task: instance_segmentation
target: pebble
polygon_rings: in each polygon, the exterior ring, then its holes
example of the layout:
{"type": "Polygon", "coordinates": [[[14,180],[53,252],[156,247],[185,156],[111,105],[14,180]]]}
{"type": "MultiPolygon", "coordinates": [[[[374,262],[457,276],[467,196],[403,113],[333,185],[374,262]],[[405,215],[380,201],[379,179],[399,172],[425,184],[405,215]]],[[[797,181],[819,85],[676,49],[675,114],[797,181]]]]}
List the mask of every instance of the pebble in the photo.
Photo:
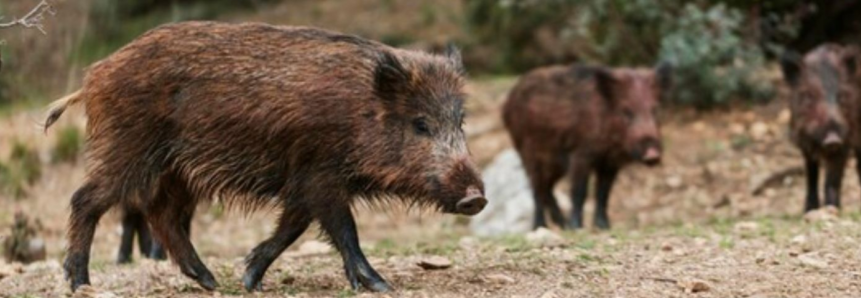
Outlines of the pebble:
{"type": "Polygon", "coordinates": [[[807,254],[803,254],[798,256],[798,259],[801,263],[802,264],[806,266],[820,269],[824,269],[829,267],[829,264],[825,261],[820,259],[813,255],[809,253],[807,254]]]}
{"type": "Polygon", "coordinates": [[[541,227],[525,235],[525,239],[532,244],[541,247],[557,247],[565,245],[565,240],[561,236],[554,232],[546,228],[541,227]]]}
{"type": "Polygon", "coordinates": [[[485,277],[485,278],[488,282],[506,284],[510,284],[515,282],[515,279],[511,277],[504,274],[490,274],[485,277]]]}
{"type": "Polygon", "coordinates": [[[447,269],[453,266],[452,261],[447,258],[440,256],[430,256],[432,257],[425,258],[421,260],[417,263],[418,266],[426,270],[436,270],[447,269]]]}
{"type": "Polygon", "coordinates": [[[747,221],[743,221],[735,224],[734,229],[735,232],[741,234],[745,234],[757,231],[759,228],[759,224],[756,222],[747,221]]]}
{"type": "Polygon", "coordinates": [[[702,280],[696,279],[686,279],[684,280],[678,280],[677,285],[683,289],[687,293],[696,293],[709,291],[711,288],[709,284],[702,280]]]}
{"type": "Polygon", "coordinates": [[[809,223],[826,222],[832,222],[837,221],[838,217],[838,211],[836,207],[830,206],[825,207],[807,212],[804,216],[804,220],[809,223]]]}
{"type": "Polygon", "coordinates": [[[107,291],[103,291],[89,285],[85,285],[79,288],[78,288],[76,292],[72,295],[72,298],[117,298],[118,296],[112,293],[107,291]]]}

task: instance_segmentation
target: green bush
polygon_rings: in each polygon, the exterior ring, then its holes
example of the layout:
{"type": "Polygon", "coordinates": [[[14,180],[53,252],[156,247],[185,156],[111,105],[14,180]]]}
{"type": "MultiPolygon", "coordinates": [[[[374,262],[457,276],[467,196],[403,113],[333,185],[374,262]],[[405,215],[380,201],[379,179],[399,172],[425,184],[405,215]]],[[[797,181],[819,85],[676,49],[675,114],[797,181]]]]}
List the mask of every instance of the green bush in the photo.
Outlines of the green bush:
{"type": "Polygon", "coordinates": [[[83,145],[83,138],[80,129],[74,126],[63,127],[59,132],[57,141],[52,151],[52,158],[53,162],[68,162],[77,160],[79,154],[83,145]]]}
{"type": "Polygon", "coordinates": [[[12,152],[8,163],[0,163],[0,191],[15,198],[21,198],[26,196],[26,187],[35,182],[41,177],[42,172],[40,159],[35,151],[23,143],[16,141],[13,145],[12,152]]]}
{"type": "Polygon", "coordinates": [[[730,8],[718,1],[646,0],[572,0],[523,1],[501,0],[469,0],[466,7],[468,28],[482,44],[499,49],[490,65],[490,71],[509,71],[522,72],[537,66],[553,63],[569,63],[574,61],[615,66],[650,66],[662,61],[672,62],[675,69],[674,75],[675,87],[668,97],[671,102],[704,107],[727,103],[731,100],[758,101],[769,98],[772,93],[767,82],[756,81],[755,72],[764,68],[766,62],[757,39],[746,36],[747,23],[739,8],[730,8]]]}
{"type": "Polygon", "coordinates": [[[700,107],[707,107],[726,103],[732,99],[741,99],[745,101],[760,101],[770,98],[772,94],[771,82],[758,80],[755,72],[764,69],[765,59],[762,50],[756,45],[746,43],[741,35],[743,17],[740,12],[727,8],[721,4],[704,9],[692,4],[687,4],[678,20],[666,29],[662,38],[658,59],[672,63],[674,67],[674,77],[675,87],[670,98],[679,103],[690,104],[700,107]]]}

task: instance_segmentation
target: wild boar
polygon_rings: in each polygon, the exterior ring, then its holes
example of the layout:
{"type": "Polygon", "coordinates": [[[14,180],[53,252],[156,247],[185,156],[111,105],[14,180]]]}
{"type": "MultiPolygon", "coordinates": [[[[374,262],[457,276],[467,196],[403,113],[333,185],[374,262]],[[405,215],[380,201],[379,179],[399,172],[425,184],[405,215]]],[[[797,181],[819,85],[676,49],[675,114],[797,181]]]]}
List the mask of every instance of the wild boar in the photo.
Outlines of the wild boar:
{"type": "Polygon", "coordinates": [[[511,91],[503,108],[503,119],[521,159],[533,189],[535,205],[534,228],[546,226],[545,212],[556,225],[569,228],[581,228],[583,208],[586,199],[590,174],[594,171],[597,177],[595,186],[597,200],[594,223],[599,228],[607,230],[610,226],[607,209],[610,192],[618,171],[627,164],[637,161],[654,166],[661,161],[662,147],[658,119],[659,100],[663,89],[669,85],[670,67],[664,63],[653,69],[610,68],[580,65],[547,67],[534,70],[523,76],[511,91]],[[573,208],[570,219],[566,222],[553,194],[553,187],[566,173],[571,175],[573,208]]]}
{"type": "Polygon", "coordinates": [[[391,287],[372,267],[361,251],[351,205],[358,200],[380,200],[401,199],[413,204],[433,207],[447,213],[475,215],[487,204],[480,176],[469,155],[462,129],[464,71],[458,50],[452,48],[444,56],[398,49],[358,37],[314,28],[208,22],[187,22],[161,26],[148,32],[90,68],[82,89],[53,103],[45,127],[50,126],[70,104],[84,104],[87,117],[87,179],[72,197],[65,272],[73,290],[89,283],[88,262],[94,230],[101,216],[113,206],[128,206],[142,211],[155,237],[184,274],[196,280],[205,290],[217,288],[216,280],[199,258],[183,226],[199,202],[217,197],[228,206],[250,211],[266,206],[280,207],[281,215],[274,235],[255,248],[248,257],[244,282],[248,290],[259,289],[264,274],[271,263],[315,221],[342,256],[350,286],[384,292],[391,287]]]}
{"type": "MultiPolygon", "coordinates": [[[[788,53],[782,58],[781,65],[785,80],[791,88],[789,107],[791,113],[790,128],[791,141],[801,150],[807,173],[807,191],[805,203],[805,212],[819,208],[819,173],[820,163],[825,163],[825,204],[839,208],[842,179],[850,153],[854,153],[857,159],[861,153],[861,133],[859,125],[859,110],[861,103],[859,88],[861,81],[858,72],[859,49],[855,47],[844,47],[834,44],[824,44],[812,50],[802,58],[798,54],[788,53]]],[[[861,173],[861,165],[856,169],[861,173]]]]}

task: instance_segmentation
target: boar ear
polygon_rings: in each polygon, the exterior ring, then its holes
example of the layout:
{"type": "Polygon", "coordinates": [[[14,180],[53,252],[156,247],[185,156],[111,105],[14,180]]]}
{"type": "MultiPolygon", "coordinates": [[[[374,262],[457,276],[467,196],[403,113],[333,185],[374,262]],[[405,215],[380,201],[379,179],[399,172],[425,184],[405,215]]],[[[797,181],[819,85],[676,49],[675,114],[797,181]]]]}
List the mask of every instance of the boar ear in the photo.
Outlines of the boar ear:
{"type": "Polygon", "coordinates": [[[595,80],[596,86],[597,89],[603,98],[609,102],[613,102],[613,88],[616,81],[615,77],[613,75],[611,70],[603,67],[598,67],[594,69],[593,76],[595,80]]]}
{"type": "Polygon", "coordinates": [[[790,51],[786,51],[782,56],[780,62],[785,81],[791,86],[796,86],[798,82],[800,74],[800,56],[796,52],[790,51]]]}
{"type": "Polygon", "coordinates": [[[454,65],[458,72],[462,73],[466,72],[462,60],[462,56],[460,51],[455,44],[451,42],[447,44],[444,55],[448,58],[450,62],[454,65]]]}
{"type": "Polygon", "coordinates": [[[375,87],[378,94],[385,99],[391,99],[409,83],[410,77],[409,73],[404,67],[394,53],[384,51],[379,58],[375,70],[374,78],[375,80],[375,87]]]}
{"type": "Polygon", "coordinates": [[[672,83],[672,77],[673,67],[671,63],[665,61],[661,61],[655,68],[655,73],[657,82],[659,87],[663,90],[670,88],[672,83]]]}
{"type": "Polygon", "coordinates": [[[616,80],[610,69],[603,67],[591,66],[575,65],[571,68],[571,72],[578,81],[588,82],[589,81],[594,82],[596,91],[598,92],[600,96],[609,102],[612,102],[612,96],[613,98],[612,90],[616,80]]]}
{"type": "Polygon", "coordinates": [[[850,75],[855,76],[858,69],[858,61],[861,56],[861,50],[856,46],[849,46],[844,49],[843,55],[843,62],[847,69],[850,75]]]}

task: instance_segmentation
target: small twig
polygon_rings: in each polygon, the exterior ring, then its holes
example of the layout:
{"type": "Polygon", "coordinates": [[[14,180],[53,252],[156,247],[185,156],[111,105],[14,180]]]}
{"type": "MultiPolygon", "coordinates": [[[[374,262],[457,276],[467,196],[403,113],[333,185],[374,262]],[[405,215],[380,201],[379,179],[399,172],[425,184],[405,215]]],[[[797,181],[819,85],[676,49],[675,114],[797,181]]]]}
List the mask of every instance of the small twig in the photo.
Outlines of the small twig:
{"type": "Polygon", "coordinates": [[[788,177],[795,176],[799,176],[804,175],[805,171],[804,167],[798,166],[792,166],[773,173],[768,177],[761,182],[753,189],[752,194],[756,196],[761,194],[764,190],[777,184],[781,182],[788,177]]]}
{"type": "MultiPolygon", "coordinates": [[[[43,22],[45,13],[52,15],[56,15],[56,12],[51,4],[47,0],[43,0],[22,18],[13,18],[12,22],[0,23],[0,28],[8,28],[21,25],[26,28],[34,28],[40,31],[42,34],[47,35],[47,33],[43,26],[43,22]]],[[[4,17],[0,16],[1,21],[4,17]]]]}
{"type": "Polygon", "coordinates": [[[678,282],[678,280],[668,278],[656,277],[641,277],[641,279],[643,279],[650,280],[660,282],[672,283],[677,284],[678,282]]]}

